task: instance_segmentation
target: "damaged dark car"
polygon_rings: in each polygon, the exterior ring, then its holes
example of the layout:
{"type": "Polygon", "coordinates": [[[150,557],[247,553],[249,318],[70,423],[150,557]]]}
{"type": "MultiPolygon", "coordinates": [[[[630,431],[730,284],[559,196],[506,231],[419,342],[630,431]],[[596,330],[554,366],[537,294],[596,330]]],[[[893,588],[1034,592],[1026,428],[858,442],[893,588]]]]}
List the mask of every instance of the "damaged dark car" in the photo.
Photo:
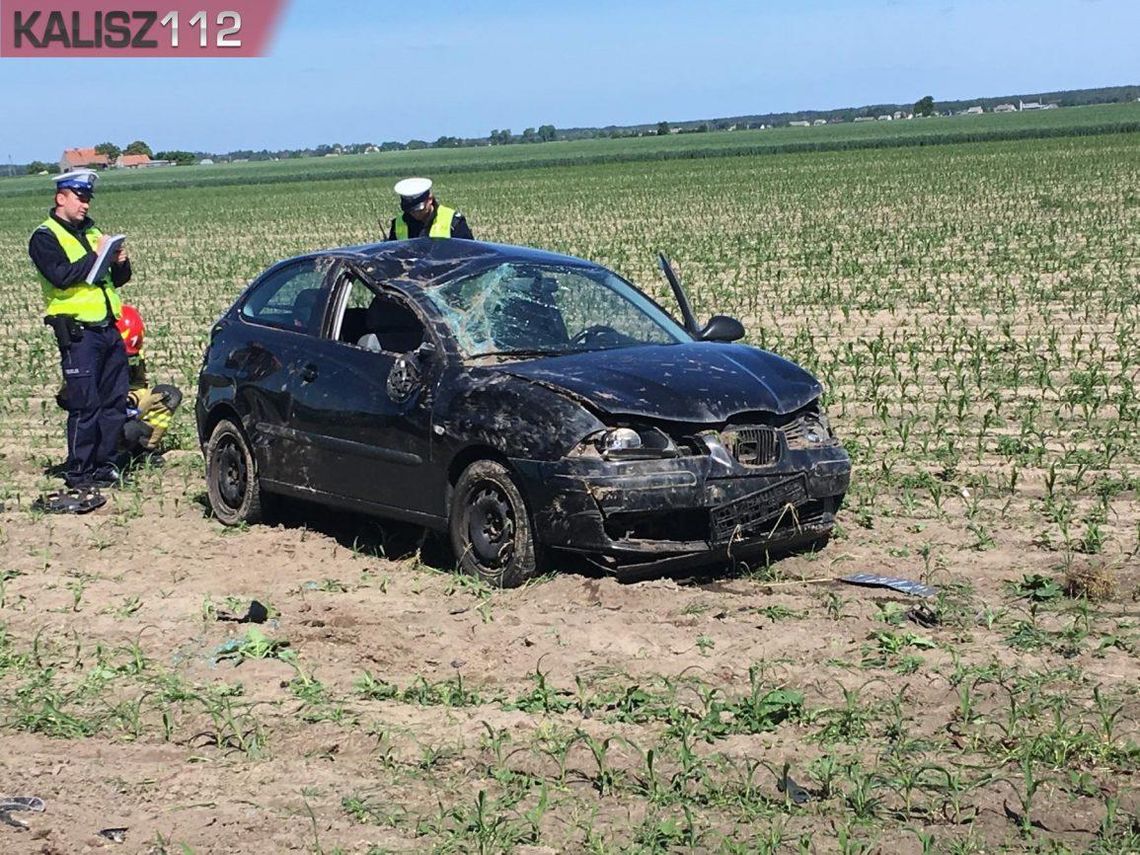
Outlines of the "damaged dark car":
{"type": "Polygon", "coordinates": [[[279,496],[290,496],[447,531],[458,567],[500,586],[516,586],[546,568],[558,551],[576,553],[620,576],[735,560],[825,542],[849,482],[850,462],[820,405],[821,385],[808,372],[775,354],[734,342],[744,334],[740,322],[722,315],[699,327],[672,269],[661,259],[678,305],[680,322],[622,277],[590,261],[519,247],[426,238],[320,252],[280,262],[257,278],[213,327],[200,375],[196,413],[212,510],[224,524],[257,522],[279,496]]]}

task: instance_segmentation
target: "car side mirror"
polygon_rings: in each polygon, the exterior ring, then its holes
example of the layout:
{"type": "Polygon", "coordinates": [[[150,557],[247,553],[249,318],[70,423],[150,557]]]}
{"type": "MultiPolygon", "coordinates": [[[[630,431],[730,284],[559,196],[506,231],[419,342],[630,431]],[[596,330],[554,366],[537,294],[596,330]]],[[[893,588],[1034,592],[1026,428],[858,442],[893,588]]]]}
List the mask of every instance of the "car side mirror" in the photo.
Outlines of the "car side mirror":
{"type": "Polygon", "coordinates": [[[714,315],[697,335],[701,340],[710,341],[731,342],[741,339],[745,333],[745,329],[740,321],[732,317],[724,315],[714,315]]]}

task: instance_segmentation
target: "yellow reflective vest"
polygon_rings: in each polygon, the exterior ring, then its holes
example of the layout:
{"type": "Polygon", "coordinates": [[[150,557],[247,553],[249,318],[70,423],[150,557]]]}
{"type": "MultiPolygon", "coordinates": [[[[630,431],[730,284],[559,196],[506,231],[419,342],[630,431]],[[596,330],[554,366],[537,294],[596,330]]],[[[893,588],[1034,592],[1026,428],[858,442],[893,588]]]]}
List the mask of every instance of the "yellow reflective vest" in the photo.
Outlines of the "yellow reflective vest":
{"type": "MultiPolygon", "coordinates": [[[[438,205],[435,218],[428,233],[430,238],[450,238],[452,221],[456,211],[446,206],[438,205]]],[[[406,240],[409,236],[408,226],[403,216],[395,217],[395,236],[397,240],[406,240]]]]}
{"type": "MultiPolygon", "coordinates": [[[[113,315],[112,320],[117,319],[121,313],[122,303],[109,272],[100,283],[92,284],[81,281],[68,288],[57,288],[40,273],[41,285],[47,315],[60,315],[71,316],[81,322],[98,323],[107,319],[108,305],[113,315]]],[[[53,233],[71,263],[78,261],[87,255],[88,251],[79,240],[50,216],[41,226],[53,233]]],[[[102,234],[96,227],[92,226],[83,233],[94,250],[102,234]]]]}

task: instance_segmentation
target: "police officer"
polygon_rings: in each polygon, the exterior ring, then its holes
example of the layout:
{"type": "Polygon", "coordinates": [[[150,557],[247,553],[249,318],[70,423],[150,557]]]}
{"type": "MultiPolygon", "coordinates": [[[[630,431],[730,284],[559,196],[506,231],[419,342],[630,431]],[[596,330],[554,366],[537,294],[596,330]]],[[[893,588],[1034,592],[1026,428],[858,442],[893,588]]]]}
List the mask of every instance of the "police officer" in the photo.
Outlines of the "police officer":
{"type": "Polygon", "coordinates": [[[475,239],[462,213],[438,203],[431,191],[432,182],[429,178],[405,178],[395,184],[394,191],[400,198],[402,215],[393,219],[389,229],[387,240],[401,240],[419,237],[475,239]]]}
{"type": "Polygon", "coordinates": [[[87,215],[97,177],[91,170],[74,170],[55,177],[54,205],[47,219],[31,235],[28,252],[40,276],[45,306],[45,323],[54,330],[59,347],[68,408],[66,482],[69,487],[112,486],[121,477],[113,462],[126,417],[126,398],[128,390],[128,363],[123,341],[116,324],[122,305],[116,289],[131,278],[131,266],[124,246],[118,250],[106,274],[92,285],[86,282],[106,239],[87,215]]]}

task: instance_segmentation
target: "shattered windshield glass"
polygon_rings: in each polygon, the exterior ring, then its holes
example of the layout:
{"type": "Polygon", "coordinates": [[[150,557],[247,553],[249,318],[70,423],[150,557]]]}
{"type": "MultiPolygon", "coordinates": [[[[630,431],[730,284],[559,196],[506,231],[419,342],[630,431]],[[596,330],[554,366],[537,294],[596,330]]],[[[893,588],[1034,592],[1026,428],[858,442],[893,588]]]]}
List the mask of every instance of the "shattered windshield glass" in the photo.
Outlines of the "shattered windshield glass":
{"type": "Polygon", "coordinates": [[[440,310],[466,356],[556,354],[627,347],[644,344],[669,344],[691,340],[688,334],[658,307],[616,275],[600,267],[580,267],[506,262],[476,275],[424,290],[440,310]]]}

